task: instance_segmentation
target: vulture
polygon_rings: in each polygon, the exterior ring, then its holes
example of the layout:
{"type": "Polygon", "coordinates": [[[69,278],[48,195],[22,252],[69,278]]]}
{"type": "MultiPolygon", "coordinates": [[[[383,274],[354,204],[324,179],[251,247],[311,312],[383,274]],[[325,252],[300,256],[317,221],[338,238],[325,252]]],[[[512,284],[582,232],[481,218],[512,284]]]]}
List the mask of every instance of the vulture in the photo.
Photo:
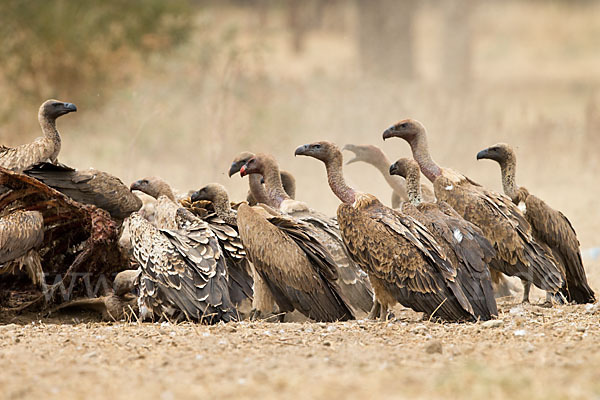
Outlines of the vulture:
{"type": "Polygon", "coordinates": [[[56,100],[47,100],[39,107],[38,118],[44,136],[36,139],[30,143],[11,148],[0,145],[0,167],[2,167],[16,172],[20,172],[38,163],[49,161],[55,164],[61,147],[61,139],[58,131],[56,127],[56,119],[59,117],[68,113],[77,111],[76,105],[69,103],[63,102],[56,100]]]}
{"type": "Polygon", "coordinates": [[[128,187],[118,178],[108,173],[90,168],[86,170],[79,171],[62,164],[40,163],[24,171],[24,173],[63,193],[79,203],[91,204],[108,211],[112,218],[120,223],[133,212],[139,210],[142,206],[142,202],[139,197],[132,193],[128,187]]]}
{"type": "Polygon", "coordinates": [[[425,313],[428,317],[450,321],[474,321],[478,318],[468,295],[468,291],[442,249],[428,229],[418,221],[399,210],[395,210],[385,206],[373,195],[356,191],[345,183],[342,171],[343,158],[340,149],[332,142],[322,141],[301,146],[295,150],[295,154],[313,157],[325,163],[329,184],[333,192],[342,202],[337,211],[337,217],[342,237],[347,248],[353,259],[368,273],[382,317],[387,314],[387,310],[397,302],[416,311],[425,313]]]}
{"type": "Polygon", "coordinates": [[[555,259],[566,275],[566,286],[562,287],[561,292],[569,302],[574,302],[582,304],[595,302],[595,295],[588,283],[582,261],[579,242],[574,229],[572,225],[565,215],[549,206],[542,200],[535,196],[530,194],[526,188],[517,186],[515,181],[516,169],[516,156],[513,150],[509,145],[500,143],[483,150],[477,154],[477,159],[492,159],[500,164],[504,193],[517,205],[522,209],[527,220],[531,226],[533,236],[537,241],[545,244],[551,249],[555,259]]]}
{"type": "MultiPolygon", "coordinates": [[[[536,241],[533,235],[531,226],[520,210],[508,197],[484,188],[460,173],[447,168],[441,168],[432,159],[429,153],[425,128],[420,122],[407,118],[387,129],[383,134],[383,138],[399,137],[407,141],[411,147],[412,153],[422,172],[433,184],[436,198],[447,203],[465,219],[480,228],[489,242],[493,244],[497,254],[490,264],[491,268],[510,276],[516,276],[535,285],[548,293],[548,299],[559,291],[564,284],[564,276],[551,253],[544,245],[536,241]]],[[[523,301],[528,302],[528,293],[525,291],[523,301]]]]}
{"type": "MultiPolygon", "coordinates": [[[[361,161],[370,164],[380,171],[386,181],[393,191],[391,203],[393,208],[399,208],[402,202],[408,201],[408,197],[406,185],[403,180],[398,177],[389,174],[390,161],[385,154],[379,147],[372,145],[360,145],[346,144],[342,150],[349,150],[356,156],[345,163],[349,164],[361,161]]],[[[431,189],[423,184],[421,191],[425,201],[431,202],[435,201],[435,197],[431,189]]]]}
{"type": "Polygon", "coordinates": [[[402,212],[413,217],[427,227],[444,250],[449,260],[457,271],[457,276],[465,290],[470,300],[476,315],[482,319],[489,319],[493,316],[497,316],[497,308],[494,296],[488,264],[495,254],[494,248],[484,236],[481,230],[461,217],[446,202],[422,202],[419,165],[413,160],[401,158],[389,167],[389,175],[398,175],[404,177],[406,181],[409,202],[404,202],[401,208],[402,212]]]}
{"type": "MultiPolygon", "coordinates": [[[[248,256],[270,293],[281,313],[291,312],[297,310],[309,318],[321,322],[329,322],[353,319],[354,315],[338,285],[338,275],[335,262],[326,247],[321,243],[312,226],[285,215],[264,204],[252,207],[242,202],[237,211],[237,223],[240,235],[248,256]]],[[[252,169],[256,163],[252,162],[244,165],[240,170],[240,176],[244,176],[258,173],[252,169]]]]}
{"type": "Polygon", "coordinates": [[[152,177],[135,181],[131,186],[131,190],[139,190],[157,199],[154,226],[137,212],[132,214],[129,221],[130,238],[134,256],[142,270],[139,281],[140,291],[140,314],[144,317],[151,315],[162,317],[181,311],[185,318],[212,323],[220,321],[230,321],[235,319],[235,311],[230,299],[226,263],[217,238],[206,222],[195,216],[177,203],[171,187],[160,178],[152,177]]]}
{"type": "Polygon", "coordinates": [[[373,295],[367,275],[352,260],[346,250],[336,221],[314,210],[310,209],[306,203],[291,199],[283,189],[277,161],[271,156],[264,154],[258,154],[246,163],[247,168],[263,176],[265,183],[264,187],[267,193],[268,205],[277,209],[283,213],[310,225],[313,227],[314,234],[320,243],[324,245],[332,256],[336,266],[338,278],[338,284],[345,298],[354,311],[355,315],[359,312],[369,313],[373,306],[373,295]]]}
{"type": "MultiPolygon", "coordinates": [[[[264,197],[255,197],[260,194],[264,194],[263,183],[265,183],[261,180],[260,175],[254,174],[249,176],[249,183],[250,189],[247,195],[247,201],[249,205],[253,206],[259,203],[268,204],[268,198],[264,197]]],[[[290,198],[294,199],[295,197],[296,185],[294,176],[290,173],[280,169],[281,180],[285,191],[290,198]]],[[[233,160],[228,173],[230,177],[236,173],[238,173],[244,164],[254,156],[254,153],[248,152],[242,152],[233,160]]]]}
{"type": "Polygon", "coordinates": [[[253,301],[253,285],[252,268],[248,260],[238,232],[235,212],[231,208],[228,195],[224,187],[218,184],[212,184],[193,193],[189,203],[182,201],[183,206],[205,221],[216,236],[218,240],[225,258],[228,272],[230,297],[233,303],[239,308],[244,300],[253,301]],[[196,214],[198,203],[207,200],[211,201],[202,210],[202,215],[196,214]],[[211,206],[210,211],[206,207],[211,206]]]}
{"type": "Polygon", "coordinates": [[[30,211],[18,210],[1,217],[0,218],[0,274],[6,272],[13,271],[17,266],[20,270],[24,267],[35,285],[41,285],[44,279],[40,256],[38,251],[43,242],[44,236],[43,215],[37,211],[30,211]]]}
{"type": "MultiPolygon", "coordinates": [[[[237,211],[232,209],[226,189],[220,184],[213,183],[205,186],[194,193],[191,197],[193,204],[204,201],[210,201],[213,206],[216,216],[225,222],[231,228],[235,231],[244,255],[243,262],[245,267],[249,270],[252,277],[246,282],[253,282],[252,291],[253,295],[252,300],[253,317],[259,317],[261,313],[268,314],[273,312],[275,305],[275,301],[270,291],[261,277],[257,272],[246,256],[246,252],[239,238],[239,232],[237,222],[237,211]]],[[[237,239],[235,243],[235,248],[239,249],[237,239]]],[[[212,219],[210,214],[205,218],[212,219]]]]}

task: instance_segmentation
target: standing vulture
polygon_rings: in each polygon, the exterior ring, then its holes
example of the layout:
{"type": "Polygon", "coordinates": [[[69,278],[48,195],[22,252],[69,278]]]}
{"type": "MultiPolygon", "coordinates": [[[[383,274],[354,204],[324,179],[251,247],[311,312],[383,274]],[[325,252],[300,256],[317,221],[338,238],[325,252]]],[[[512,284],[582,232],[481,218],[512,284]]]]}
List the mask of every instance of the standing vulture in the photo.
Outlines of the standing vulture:
{"type": "Polygon", "coordinates": [[[354,311],[368,313],[373,307],[373,294],[366,274],[351,259],[345,247],[335,220],[323,214],[309,208],[307,204],[290,198],[283,189],[277,161],[273,157],[263,154],[258,154],[247,162],[246,166],[256,173],[261,174],[264,179],[269,205],[294,218],[311,225],[315,235],[319,242],[324,245],[332,256],[336,266],[338,277],[338,283],[344,296],[354,311]]]}
{"type": "Polygon", "coordinates": [[[373,195],[356,191],[346,184],[342,172],[343,157],[339,148],[331,142],[322,141],[301,146],[296,149],[295,154],[313,157],[325,163],[329,184],[333,192],[343,202],[338,208],[337,215],[342,237],[353,259],[367,271],[375,293],[376,301],[381,305],[382,317],[385,311],[397,302],[405,306],[434,318],[440,318],[447,321],[474,321],[477,317],[463,284],[457,275],[457,271],[448,260],[443,250],[428,230],[421,223],[397,210],[386,207],[373,195]]]}
{"type": "MultiPolygon", "coordinates": [[[[216,183],[207,185],[194,193],[191,197],[192,202],[210,201],[216,214],[219,218],[227,223],[229,227],[235,231],[244,255],[243,260],[244,264],[251,274],[252,278],[247,282],[252,282],[252,294],[253,292],[252,304],[253,314],[257,315],[264,312],[265,316],[274,312],[275,300],[265,282],[257,272],[247,257],[240,237],[237,222],[237,211],[231,208],[227,191],[222,185],[216,183]]],[[[238,243],[236,239],[235,247],[238,248],[238,243]]]]}
{"type": "MultiPolygon", "coordinates": [[[[264,281],[276,303],[282,313],[297,310],[309,318],[323,322],[329,322],[353,319],[354,316],[338,285],[338,275],[335,263],[325,246],[321,243],[312,226],[282,214],[264,204],[252,207],[242,203],[237,210],[237,222],[241,238],[247,253],[257,272],[264,281]]],[[[240,176],[258,173],[253,169],[256,164],[251,160],[240,169],[240,176]]]]}
{"type": "Polygon", "coordinates": [[[56,119],[59,117],[68,113],[77,111],[76,106],[71,103],[67,103],[56,100],[47,100],[39,107],[38,118],[44,136],[36,139],[30,143],[11,148],[0,145],[0,166],[13,171],[20,172],[40,162],[44,162],[49,161],[55,164],[61,148],[61,139],[58,131],[56,127],[56,119]]]}
{"type": "MultiPolygon", "coordinates": [[[[392,208],[399,208],[401,203],[408,200],[407,190],[406,185],[403,180],[396,176],[390,176],[389,171],[390,161],[385,154],[379,147],[372,145],[360,145],[346,144],[342,150],[349,150],[356,156],[345,163],[349,164],[360,161],[373,165],[381,173],[388,184],[393,189],[392,200],[392,208]]],[[[431,189],[423,184],[421,191],[426,201],[435,201],[435,197],[431,189]]]]}
{"type": "MultiPolygon", "coordinates": [[[[255,174],[249,175],[249,183],[250,189],[247,195],[247,203],[252,206],[261,203],[268,204],[268,198],[262,196],[260,197],[255,197],[261,194],[264,194],[263,183],[259,175],[255,174]]],[[[294,176],[289,172],[281,170],[280,173],[283,187],[288,196],[293,199],[295,198],[296,185],[294,176]]],[[[228,172],[229,177],[239,172],[243,165],[254,156],[254,153],[248,152],[242,152],[233,160],[228,172]]]]}
{"type": "Polygon", "coordinates": [[[445,252],[449,260],[458,272],[458,277],[466,291],[477,317],[488,319],[497,315],[497,308],[494,296],[488,264],[495,254],[494,248],[484,236],[480,229],[462,218],[446,202],[422,202],[419,165],[413,160],[402,158],[389,167],[389,174],[402,176],[406,181],[408,195],[410,202],[402,203],[402,212],[413,217],[425,225],[434,236],[445,252]]]}
{"type": "Polygon", "coordinates": [[[206,223],[178,205],[171,189],[167,183],[158,178],[147,178],[134,182],[131,186],[131,190],[139,190],[156,198],[155,221],[156,227],[150,223],[137,212],[132,214],[129,220],[129,228],[134,257],[140,265],[142,270],[139,281],[140,289],[140,312],[143,317],[150,315],[165,317],[181,312],[186,318],[210,323],[235,320],[235,311],[229,295],[227,271],[225,261],[216,236],[206,223]]]}
{"type": "Polygon", "coordinates": [[[39,285],[44,282],[44,278],[40,256],[37,250],[41,247],[44,238],[43,223],[43,217],[41,213],[37,211],[29,211],[17,210],[6,215],[0,218],[0,274],[11,271],[18,267],[20,270],[24,265],[27,272],[35,285],[39,285]]]}
{"type": "MultiPolygon", "coordinates": [[[[505,274],[518,277],[533,284],[551,294],[557,293],[564,284],[564,276],[549,250],[535,240],[532,234],[531,226],[516,205],[506,196],[486,189],[463,175],[450,169],[438,167],[429,154],[425,127],[420,122],[410,119],[405,119],[383,132],[383,138],[399,137],[407,141],[411,147],[412,153],[422,172],[433,184],[436,198],[447,203],[457,211],[462,217],[480,228],[486,237],[495,247],[496,256],[491,263],[491,267],[505,274]]],[[[525,291],[523,301],[528,301],[528,293],[525,291]]]]}
{"type": "Polygon", "coordinates": [[[516,157],[514,151],[509,145],[500,143],[481,151],[477,154],[477,159],[492,159],[500,164],[504,193],[512,199],[513,203],[524,209],[525,216],[532,228],[533,235],[537,241],[545,243],[551,250],[560,267],[564,270],[566,277],[566,286],[562,288],[561,292],[569,302],[575,302],[580,304],[591,303],[595,302],[595,294],[588,284],[582,261],[579,244],[575,231],[570,222],[561,212],[553,209],[536,196],[530,194],[526,188],[517,186],[515,181],[516,167],[516,157]]]}
{"type": "Polygon", "coordinates": [[[86,170],[79,171],[62,164],[40,163],[24,171],[24,173],[63,193],[79,203],[91,204],[108,211],[113,219],[120,223],[133,212],[141,209],[142,203],[139,197],[132,193],[128,187],[118,178],[108,173],[90,168],[86,170]]]}

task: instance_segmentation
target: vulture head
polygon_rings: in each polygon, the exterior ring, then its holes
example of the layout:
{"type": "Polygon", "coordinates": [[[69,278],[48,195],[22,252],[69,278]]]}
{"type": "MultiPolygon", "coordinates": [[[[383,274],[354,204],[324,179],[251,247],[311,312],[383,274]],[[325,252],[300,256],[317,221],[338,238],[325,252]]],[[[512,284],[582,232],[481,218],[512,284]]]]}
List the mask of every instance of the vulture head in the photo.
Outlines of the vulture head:
{"type": "Polygon", "coordinates": [[[232,163],[228,172],[229,176],[230,177],[236,173],[240,172],[241,168],[253,157],[254,157],[254,154],[250,152],[243,152],[236,156],[232,162],[232,163]]]}
{"type": "Polygon", "coordinates": [[[158,177],[149,177],[134,182],[131,184],[130,189],[132,191],[137,190],[142,192],[157,199],[162,195],[166,196],[172,200],[175,200],[175,197],[169,185],[165,181],[158,177]]]}
{"type": "Polygon", "coordinates": [[[224,186],[220,184],[216,183],[211,183],[200,189],[192,194],[191,199],[192,202],[196,202],[202,200],[207,200],[215,203],[215,199],[219,198],[223,196],[227,196],[227,192],[224,186]]]}
{"type": "Polygon", "coordinates": [[[390,166],[389,171],[390,175],[397,175],[406,178],[409,176],[416,174],[417,176],[420,172],[419,165],[415,160],[406,158],[401,158],[390,166]]]}
{"type": "Polygon", "coordinates": [[[279,169],[277,161],[271,156],[266,154],[257,154],[249,159],[240,170],[240,175],[243,177],[247,175],[253,174],[257,174],[264,175],[265,171],[275,170],[279,176],[279,169]]]}
{"type": "Polygon", "coordinates": [[[376,163],[378,159],[380,159],[385,156],[383,152],[379,147],[372,145],[360,145],[346,144],[342,150],[346,150],[350,151],[354,153],[355,157],[347,161],[346,164],[349,164],[360,161],[372,164],[376,163]]]}
{"type": "Polygon", "coordinates": [[[63,102],[51,99],[46,101],[41,105],[38,113],[39,117],[44,119],[53,120],[59,117],[68,113],[77,111],[77,107],[72,103],[63,102]]]}
{"type": "Polygon", "coordinates": [[[486,159],[494,160],[500,164],[506,163],[508,161],[514,161],[515,157],[514,152],[511,147],[507,144],[503,143],[499,143],[482,150],[477,153],[477,160],[486,159]]]}
{"type": "Polygon", "coordinates": [[[384,131],[383,136],[383,140],[393,137],[401,138],[405,140],[410,143],[425,132],[424,126],[418,121],[411,119],[404,119],[384,131]]]}
{"type": "Polygon", "coordinates": [[[309,156],[315,158],[324,162],[328,162],[336,157],[341,157],[341,152],[338,147],[334,143],[326,141],[321,141],[308,144],[306,144],[298,147],[295,151],[295,156],[300,155],[309,156]]]}

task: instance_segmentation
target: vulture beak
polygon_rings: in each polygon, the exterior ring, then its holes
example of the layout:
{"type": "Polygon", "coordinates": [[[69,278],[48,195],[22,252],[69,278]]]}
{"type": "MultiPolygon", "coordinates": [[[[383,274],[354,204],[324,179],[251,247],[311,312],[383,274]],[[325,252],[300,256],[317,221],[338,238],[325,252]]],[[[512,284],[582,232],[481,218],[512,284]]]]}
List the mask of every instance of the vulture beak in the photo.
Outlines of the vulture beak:
{"type": "Polygon", "coordinates": [[[138,181],[133,182],[130,186],[130,191],[133,192],[135,190],[139,190],[139,188],[141,183],[142,182],[138,180],[138,181]]]}
{"type": "Polygon", "coordinates": [[[346,150],[350,151],[354,153],[354,158],[353,158],[349,160],[345,163],[346,165],[359,161],[358,157],[354,149],[354,145],[348,144],[343,147],[342,150],[346,150]]]}
{"type": "Polygon", "coordinates": [[[383,140],[385,141],[387,139],[395,136],[395,128],[392,126],[383,132],[383,140]]]}
{"type": "Polygon", "coordinates": [[[243,165],[239,172],[241,177],[245,177],[247,174],[247,169],[245,164],[244,167],[243,165]]]}
{"type": "Polygon", "coordinates": [[[306,151],[308,150],[309,146],[310,145],[302,145],[297,148],[296,149],[294,154],[296,155],[294,156],[301,155],[306,155],[306,151]]]}
{"type": "Polygon", "coordinates": [[[397,163],[393,163],[389,168],[389,174],[392,175],[396,175],[397,173],[397,163]]]}
{"type": "Polygon", "coordinates": [[[77,111],[77,107],[72,103],[63,103],[63,105],[66,111],[69,112],[75,112],[77,111]]]}
{"type": "Polygon", "coordinates": [[[200,196],[200,190],[198,190],[193,193],[190,198],[191,202],[194,203],[198,201],[200,196]]]}
{"type": "Polygon", "coordinates": [[[489,155],[489,149],[484,149],[477,153],[476,159],[479,160],[483,159],[490,158],[489,155]]]}
{"type": "Polygon", "coordinates": [[[228,172],[229,177],[233,176],[235,174],[240,171],[240,162],[233,162],[230,167],[229,171],[228,172]]]}

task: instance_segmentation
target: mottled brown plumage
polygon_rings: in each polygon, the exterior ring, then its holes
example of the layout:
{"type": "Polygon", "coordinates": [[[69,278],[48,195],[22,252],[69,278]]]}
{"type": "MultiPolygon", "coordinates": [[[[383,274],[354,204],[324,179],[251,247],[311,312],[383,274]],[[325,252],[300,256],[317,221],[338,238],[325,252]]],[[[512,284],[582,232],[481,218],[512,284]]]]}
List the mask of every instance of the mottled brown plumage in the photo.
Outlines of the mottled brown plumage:
{"type": "Polygon", "coordinates": [[[259,206],[251,207],[242,203],[238,209],[237,218],[240,235],[248,256],[270,292],[279,309],[283,313],[297,310],[309,318],[324,322],[353,319],[353,313],[343,298],[337,283],[337,273],[333,259],[324,246],[320,244],[309,225],[301,223],[291,218],[280,214],[273,210],[269,212],[259,206]]]}
{"type": "Polygon", "coordinates": [[[408,196],[410,201],[402,204],[401,211],[424,224],[434,236],[444,251],[449,260],[458,272],[457,276],[474,310],[476,317],[485,320],[497,315],[497,311],[488,264],[495,254],[494,248],[484,236],[480,229],[462,218],[446,202],[423,202],[421,194],[420,173],[418,164],[413,160],[401,158],[389,167],[389,173],[401,176],[406,180],[408,196]]]}
{"type": "Polygon", "coordinates": [[[44,136],[36,139],[32,142],[11,148],[0,145],[0,166],[13,171],[20,172],[38,163],[49,161],[55,164],[61,148],[61,139],[58,131],[56,127],[56,119],[61,116],[78,110],[73,103],[67,103],[52,99],[45,102],[39,107],[38,118],[44,136]]]}
{"type": "Polygon", "coordinates": [[[425,127],[417,121],[408,119],[399,122],[384,132],[383,138],[397,137],[405,139],[410,145],[415,159],[418,163],[422,173],[433,183],[436,198],[447,203],[465,219],[480,228],[486,237],[494,246],[497,254],[489,266],[510,276],[516,276],[550,293],[555,293],[564,285],[564,277],[550,252],[534,239],[531,227],[524,216],[508,197],[484,188],[458,172],[445,168],[440,168],[429,156],[425,127]]]}
{"type": "Polygon", "coordinates": [[[323,141],[297,147],[295,154],[315,157],[325,163],[329,183],[332,190],[342,202],[338,209],[338,221],[343,239],[353,259],[367,271],[375,292],[377,302],[386,310],[398,301],[403,305],[436,318],[452,321],[471,321],[475,319],[474,312],[457,277],[457,272],[448,261],[442,249],[431,234],[423,225],[413,218],[383,205],[372,195],[358,192],[346,185],[342,172],[342,154],[334,143],[323,141]]]}
{"type": "MultiPolygon", "coordinates": [[[[361,161],[370,164],[376,168],[381,173],[388,184],[393,189],[392,200],[392,208],[399,208],[401,203],[408,200],[408,195],[405,182],[399,176],[390,176],[389,171],[390,161],[383,151],[379,147],[372,145],[358,145],[348,144],[343,147],[343,150],[349,150],[356,156],[345,163],[349,164],[361,161]]],[[[435,197],[432,191],[428,186],[422,185],[421,190],[422,195],[425,201],[430,202],[435,201],[435,197]]]]}
{"type": "Polygon", "coordinates": [[[500,166],[504,192],[515,204],[524,209],[524,214],[532,228],[533,235],[537,241],[544,243],[550,247],[559,266],[564,270],[566,278],[566,285],[561,290],[562,294],[570,301],[582,304],[595,302],[595,295],[588,283],[582,261],[579,242],[575,231],[570,222],[561,212],[552,208],[539,198],[530,194],[526,188],[517,186],[515,181],[516,169],[516,156],[512,148],[506,144],[500,143],[481,151],[477,155],[477,159],[490,159],[498,162],[500,166]]]}
{"type": "Polygon", "coordinates": [[[373,295],[370,284],[365,273],[351,259],[344,246],[336,221],[319,212],[309,208],[307,204],[290,198],[284,190],[281,182],[278,164],[273,157],[263,154],[258,154],[247,162],[246,174],[250,170],[263,176],[269,205],[288,215],[312,226],[314,235],[327,249],[332,256],[336,266],[339,285],[345,298],[353,309],[355,313],[360,312],[366,313],[373,307],[373,295]]]}
{"type": "MultiPolygon", "coordinates": [[[[179,230],[157,229],[136,212],[129,217],[129,226],[134,257],[142,270],[139,278],[139,307],[142,318],[173,318],[185,317],[186,319],[210,323],[235,320],[235,310],[229,298],[225,261],[219,247],[217,239],[203,221],[182,215],[178,217],[188,220],[179,230]]],[[[186,212],[184,208],[179,208],[178,213],[186,212]]]]}
{"type": "Polygon", "coordinates": [[[38,251],[42,244],[44,235],[43,228],[43,218],[42,214],[36,211],[24,211],[18,210],[4,216],[0,217],[0,274],[8,272],[13,272],[16,268],[21,269],[25,267],[28,274],[35,285],[40,285],[43,281],[43,273],[40,256],[38,251]]]}
{"type": "Polygon", "coordinates": [[[24,173],[65,194],[76,201],[86,204],[91,204],[108,211],[113,218],[120,223],[133,212],[141,209],[142,203],[139,197],[132,193],[128,187],[118,178],[108,173],[91,168],[86,170],[79,171],[62,164],[40,163],[24,171],[24,173]]]}

